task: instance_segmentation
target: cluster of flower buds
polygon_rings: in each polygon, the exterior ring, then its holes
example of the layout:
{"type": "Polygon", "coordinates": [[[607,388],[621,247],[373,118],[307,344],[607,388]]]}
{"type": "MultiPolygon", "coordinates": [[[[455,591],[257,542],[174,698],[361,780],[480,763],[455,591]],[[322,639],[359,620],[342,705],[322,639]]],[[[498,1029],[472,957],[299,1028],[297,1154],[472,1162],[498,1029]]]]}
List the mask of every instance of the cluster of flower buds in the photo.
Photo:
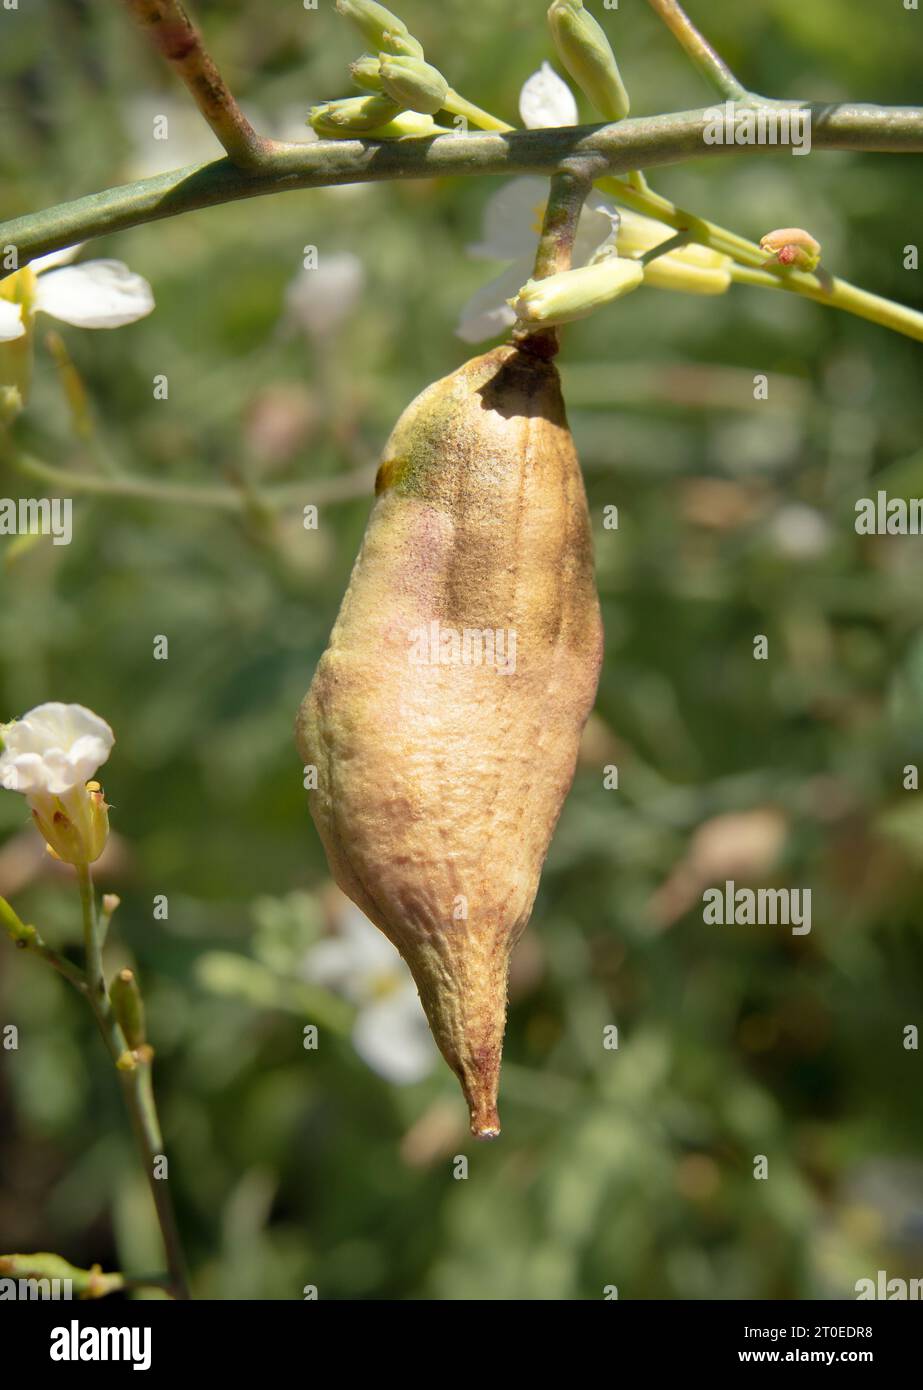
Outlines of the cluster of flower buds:
{"type": "Polygon", "coordinates": [[[449,91],[448,83],[441,73],[424,59],[422,45],[407,29],[402,20],[374,0],[337,0],[337,10],[353,21],[366,41],[377,50],[377,56],[367,53],[350,65],[352,80],[370,95],[328,102],[312,108],[307,121],[323,138],[339,139],[365,136],[381,140],[432,134],[440,129],[431,118],[443,108],[449,91]]]}
{"type": "Polygon", "coordinates": [[[530,328],[559,325],[577,320],[644,284],[689,293],[711,295],[723,293],[731,284],[731,258],[696,243],[679,247],[647,260],[643,259],[674,236],[668,225],[623,209],[614,218],[614,230],[586,265],[537,280],[530,280],[509,303],[522,326],[530,328]]]}

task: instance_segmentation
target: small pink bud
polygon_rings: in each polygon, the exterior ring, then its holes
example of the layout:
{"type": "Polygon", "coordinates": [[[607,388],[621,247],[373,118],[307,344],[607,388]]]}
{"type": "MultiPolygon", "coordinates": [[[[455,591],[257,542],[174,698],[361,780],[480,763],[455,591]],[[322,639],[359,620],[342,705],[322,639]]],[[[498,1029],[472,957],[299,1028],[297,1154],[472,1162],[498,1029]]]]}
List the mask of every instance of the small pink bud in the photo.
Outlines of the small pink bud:
{"type": "Polygon", "coordinates": [[[798,228],[785,228],[772,231],[761,238],[760,247],[783,266],[812,272],[820,262],[821,248],[820,243],[805,230],[798,228]]]}

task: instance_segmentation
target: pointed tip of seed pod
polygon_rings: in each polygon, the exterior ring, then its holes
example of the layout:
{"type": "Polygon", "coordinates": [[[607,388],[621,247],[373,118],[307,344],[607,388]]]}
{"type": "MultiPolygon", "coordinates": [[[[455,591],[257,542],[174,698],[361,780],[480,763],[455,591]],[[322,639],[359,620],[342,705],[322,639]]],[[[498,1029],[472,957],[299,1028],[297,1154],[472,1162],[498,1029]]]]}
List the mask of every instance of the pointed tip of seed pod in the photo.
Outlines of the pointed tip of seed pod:
{"type": "Polygon", "coordinates": [[[466,1097],[469,1105],[471,1133],[478,1139],[489,1140],[497,1138],[502,1130],[496,1100],[496,1090],[491,1094],[481,1094],[469,1092],[466,1097]]]}
{"type": "Polygon", "coordinates": [[[498,1116],[495,1111],[493,1119],[487,1122],[480,1121],[472,1117],[471,1126],[471,1131],[475,1138],[482,1140],[492,1140],[499,1137],[501,1130],[498,1116]]]}

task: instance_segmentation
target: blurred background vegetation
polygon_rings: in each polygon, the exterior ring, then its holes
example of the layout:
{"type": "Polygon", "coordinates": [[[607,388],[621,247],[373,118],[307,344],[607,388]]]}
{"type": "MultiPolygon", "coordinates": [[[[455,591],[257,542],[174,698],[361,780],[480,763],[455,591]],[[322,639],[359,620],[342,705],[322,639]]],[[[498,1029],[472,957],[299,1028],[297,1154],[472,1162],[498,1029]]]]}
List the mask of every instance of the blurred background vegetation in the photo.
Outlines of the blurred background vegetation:
{"type": "MultiPolygon", "coordinates": [[[[96,241],[83,255],[119,257],[151,282],[158,304],[149,319],[111,333],[60,329],[87,392],[93,429],[76,434],[41,322],[34,394],[17,434],[32,454],[73,477],[74,544],[1,542],[0,719],[49,699],[86,703],[112,723],[118,742],[104,774],[114,834],[97,882],[122,896],[108,965],[135,964],[146,993],[172,1185],[200,1297],[297,1299],[308,1282],[325,1298],[595,1299],[612,1283],[624,1298],[851,1298],[857,1278],[923,1273],[923,1120],[918,1052],[903,1049],[903,1029],[921,1019],[923,794],[902,789],[904,765],[923,762],[923,595],[920,538],[857,538],[852,523],[858,496],[923,496],[919,345],[788,295],[741,287],[712,300],[645,289],[568,331],[561,370],[594,518],[607,646],[598,704],[513,977],[499,1143],[479,1148],[467,1135],[457,1083],[440,1060],[399,1085],[365,1061],[352,1040],[358,985],[318,985],[311,954],[345,922],[307,813],[291,723],[334,618],[369,511],[370,467],[395,417],[417,391],[469,355],[453,332],[462,303],[492,269],[466,255],[496,181],[465,179],[298,192],[200,212],[96,241]],[[704,926],[700,893],[724,879],[813,889],[814,931],[797,939],[783,928],[704,926]],[[306,245],[359,258],[364,286],[349,314],[299,312],[291,291],[306,245]],[[79,484],[112,473],[223,491],[219,506],[89,495],[79,484]],[[302,528],[302,508],[333,489],[315,532],[302,528]],[[753,401],[753,374],[769,375],[769,401],[753,401]],[[769,636],[769,662],[752,660],[754,634],[769,636]],[[320,1024],[320,1049],[304,1050],[302,1028],[320,1024]],[[602,766],[619,765],[620,789],[604,790],[602,766]],[[169,636],[169,661],[151,659],[155,635],[169,636]],[[768,1156],[769,1181],[753,1181],[753,1155],[768,1156]],[[457,1153],[469,1155],[469,1180],[451,1175],[457,1153]],[[152,379],[167,374],[169,400],[154,400],[152,379]],[[619,531],[601,526],[609,504],[620,508],[619,531]],[[154,920],[154,896],[168,896],[168,920],[154,920]],[[601,1045],[610,1023],[620,1028],[617,1052],[601,1045]]],[[[113,1079],[88,1014],[59,978],[0,943],[0,1021],[18,1024],[19,1051],[0,1053],[0,1250],[55,1249],[77,1263],[144,1271],[161,1266],[157,1235],[113,1079]]],[[[2,15],[2,215],[11,216],[220,151],[120,7],[38,0],[2,15]],[[152,140],[154,115],[169,115],[170,140],[152,140]]],[[[774,226],[807,226],[823,243],[825,265],[871,290],[923,307],[920,275],[902,264],[923,223],[920,158],[818,153],[809,158],[724,158],[656,171],[657,189],[755,239],[774,226]]],[[[691,11],[750,88],[775,95],[919,102],[923,18],[896,1],[714,0],[691,11]]],[[[310,103],[350,92],[345,65],[361,48],[333,7],[197,1],[207,41],[248,113],[264,130],[296,138],[310,103]]],[[[405,0],[401,14],[458,91],[513,121],[520,83],[550,54],[542,0],[405,0]]],[[[713,98],[642,0],[602,11],[638,114],[700,106],[713,98]]],[[[0,889],[62,949],[79,942],[76,892],[44,858],[17,796],[0,796],[0,889]]],[[[4,497],[60,491],[9,470],[0,479],[4,497]]]]}

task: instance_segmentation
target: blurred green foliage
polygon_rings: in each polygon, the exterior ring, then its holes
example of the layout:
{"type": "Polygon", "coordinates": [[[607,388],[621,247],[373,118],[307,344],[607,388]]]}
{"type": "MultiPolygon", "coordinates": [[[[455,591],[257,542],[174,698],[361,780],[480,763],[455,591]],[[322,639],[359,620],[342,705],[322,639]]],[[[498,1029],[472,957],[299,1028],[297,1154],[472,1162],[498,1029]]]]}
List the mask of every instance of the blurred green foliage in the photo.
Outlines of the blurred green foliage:
{"type": "MultiPolygon", "coordinates": [[[[92,400],[93,439],[74,439],[54,363],[39,343],[35,391],[18,437],[35,455],[74,474],[118,469],[162,483],[224,485],[252,499],[245,514],[75,494],[75,542],[4,548],[0,576],[0,717],[49,699],[84,702],[111,722],[118,741],[104,778],[117,839],[98,883],[121,894],[109,966],[135,965],[144,987],[173,1186],[199,1295],[227,1298],[297,1298],[309,1282],[326,1298],[601,1298],[606,1284],[633,1298],[850,1297],[859,1277],[920,1273],[923,1248],[921,1065],[901,1031],[921,1019],[923,793],[902,790],[903,766],[923,761],[922,539],[855,536],[854,500],[877,490],[923,496],[919,345],[789,296],[740,287],[713,301],[645,289],[568,331],[561,367],[594,517],[607,646],[597,714],[514,973],[498,1144],[474,1147],[449,1070],[400,1088],[371,1072],[350,1044],[351,1005],[303,981],[303,955],[329,926],[325,863],[306,812],[290,726],[336,613],[370,505],[364,483],[305,532],[301,512],[318,481],[367,467],[408,399],[466,355],[452,327],[486,267],[465,257],[494,182],[462,180],[293,193],[217,208],[100,240],[83,254],[121,257],[155,287],[155,314],[115,333],[60,330],[92,400]],[[307,246],[360,256],[368,282],[360,305],[339,331],[316,340],[281,330],[283,297],[307,246]],[[704,926],[701,888],[731,877],[813,888],[814,931],[797,939],[781,928],[704,926]],[[260,493],[295,483],[293,505],[265,514],[260,493]],[[302,1027],[321,1024],[319,1051],[304,1051],[302,1027]],[[721,815],[708,854],[694,832],[721,815]],[[753,401],[754,374],[769,375],[769,401],[753,401]],[[754,634],[769,636],[769,661],[752,660],[754,634]],[[620,789],[604,790],[601,767],[619,765],[620,789]],[[169,636],[169,661],[151,659],[155,635],[169,636]],[[454,1154],[469,1156],[469,1180],[453,1179],[454,1154]],[[167,373],[170,399],[154,400],[152,379],[167,373]],[[755,1154],[768,1156],[769,1181],[753,1180],[755,1154]],[[601,1045],[610,1023],[620,1027],[617,1052],[601,1045]],[[166,922],[151,915],[157,894],[170,899],[166,922]],[[621,527],[603,528],[603,508],[615,504],[621,527]]],[[[0,1053],[0,1249],[56,1249],[76,1263],[140,1270],[159,1266],[157,1236],[112,1079],[90,1020],[62,981],[0,944],[0,1022],[19,1026],[19,1050],[0,1053]]],[[[169,165],[207,156],[212,140],[182,116],[188,101],[117,6],[50,0],[2,13],[2,211],[8,217],[128,179],[152,152],[151,115],[170,113],[169,165]]],[[[827,267],[874,291],[923,306],[919,275],[902,264],[923,223],[920,158],[818,153],[808,159],[728,157],[656,172],[657,189],[753,238],[776,226],[805,225],[821,240],[827,267]]],[[[835,0],[692,5],[718,49],[753,89],[779,96],[919,102],[923,17],[900,6],[835,0]]],[[[264,129],[290,131],[313,101],[347,94],[346,63],[360,48],[334,8],[198,2],[195,12],[233,89],[264,129]]],[[[550,53],[540,1],[407,0],[400,11],[457,90],[512,121],[520,83],[550,53]]],[[[703,105],[709,92],[642,0],[624,0],[604,20],[638,114],[703,105]]],[[[38,865],[20,798],[0,796],[0,889],[62,949],[78,941],[76,896],[64,877],[38,865]]],[[[39,489],[6,471],[3,496],[39,489]]]]}

